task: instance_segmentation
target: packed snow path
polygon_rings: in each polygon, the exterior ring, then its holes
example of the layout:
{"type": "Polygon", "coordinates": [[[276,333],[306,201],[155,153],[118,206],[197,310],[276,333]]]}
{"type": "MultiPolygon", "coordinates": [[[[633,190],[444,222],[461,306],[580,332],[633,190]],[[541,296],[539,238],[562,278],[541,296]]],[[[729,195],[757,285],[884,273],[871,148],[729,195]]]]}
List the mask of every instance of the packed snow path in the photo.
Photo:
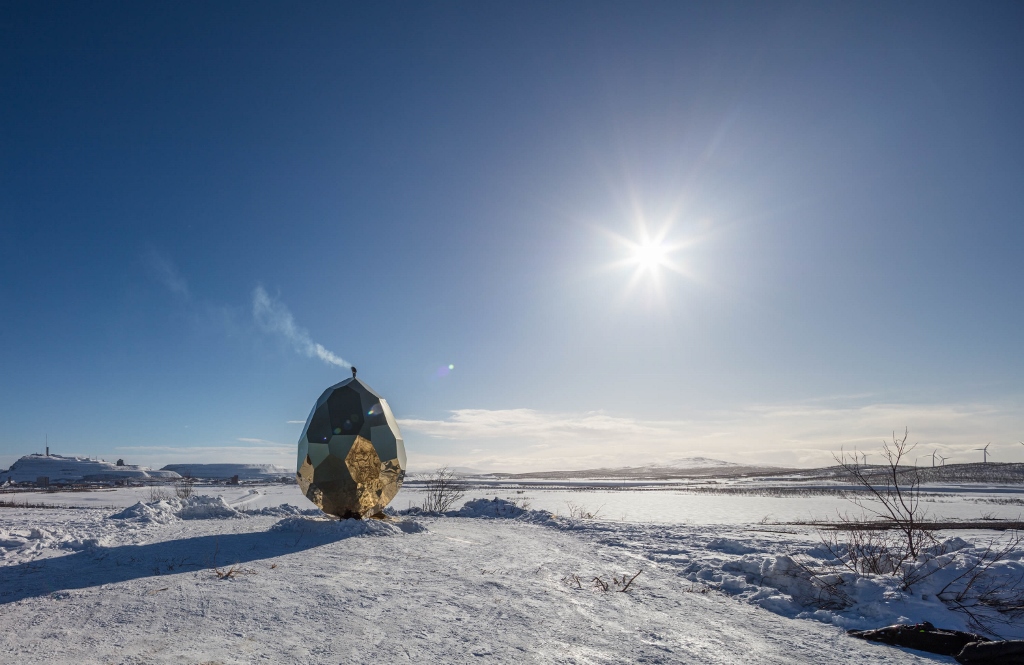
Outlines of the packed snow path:
{"type": "Polygon", "coordinates": [[[328,521],[305,515],[159,521],[108,519],[109,511],[11,510],[0,513],[0,528],[13,535],[18,525],[38,524],[32,534],[8,537],[0,578],[0,654],[16,663],[82,662],[87,663],[403,663],[902,663],[953,662],[850,639],[838,628],[811,621],[789,619],[714,592],[703,593],[674,568],[595,541],[591,534],[518,521],[441,517],[406,517],[393,523],[328,521]],[[628,594],[593,588],[592,578],[634,573],[644,568],[628,594]],[[562,581],[574,573],[584,582],[582,591],[562,581]]]}

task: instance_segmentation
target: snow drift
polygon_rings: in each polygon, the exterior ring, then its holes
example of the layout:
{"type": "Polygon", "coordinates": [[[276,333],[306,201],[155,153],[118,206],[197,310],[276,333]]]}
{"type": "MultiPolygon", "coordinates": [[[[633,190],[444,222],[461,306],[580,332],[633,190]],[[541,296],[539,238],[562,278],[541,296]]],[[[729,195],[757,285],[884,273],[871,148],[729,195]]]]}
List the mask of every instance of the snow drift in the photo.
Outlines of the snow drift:
{"type": "Polygon", "coordinates": [[[152,523],[165,524],[178,519],[225,519],[243,517],[242,513],[228,505],[222,497],[216,497],[197,495],[184,500],[169,499],[152,502],[140,502],[124,510],[109,516],[109,519],[122,520],[138,523],[152,523]]]}

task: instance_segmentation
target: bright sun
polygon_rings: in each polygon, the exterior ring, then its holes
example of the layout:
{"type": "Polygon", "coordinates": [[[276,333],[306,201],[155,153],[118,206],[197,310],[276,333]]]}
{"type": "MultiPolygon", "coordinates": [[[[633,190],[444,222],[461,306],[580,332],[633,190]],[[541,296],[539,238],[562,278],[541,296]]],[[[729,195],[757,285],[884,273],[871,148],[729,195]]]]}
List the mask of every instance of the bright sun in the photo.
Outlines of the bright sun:
{"type": "Polygon", "coordinates": [[[618,257],[603,267],[616,271],[625,269],[631,273],[626,286],[626,293],[635,293],[635,289],[640,289],[660,298],[672,287],[667,278],[671,272],[690,279],[694,278],[686,262],[680,254],[699,241],[698,237],[670,237],[673,224],[671,220],[652,230],[641,216],[634,223],[635,235],[630,238],[599,227],[600,232],[607,236],[618,249],[618,257]]]}
{"type": "Polygon", "coordinates": [[[660,243],[651,241],[641,244],[635,245],[632,250],[632,260],[637,264],[640,269],[653,271],[667,262],[668,247],[660,243]]]}

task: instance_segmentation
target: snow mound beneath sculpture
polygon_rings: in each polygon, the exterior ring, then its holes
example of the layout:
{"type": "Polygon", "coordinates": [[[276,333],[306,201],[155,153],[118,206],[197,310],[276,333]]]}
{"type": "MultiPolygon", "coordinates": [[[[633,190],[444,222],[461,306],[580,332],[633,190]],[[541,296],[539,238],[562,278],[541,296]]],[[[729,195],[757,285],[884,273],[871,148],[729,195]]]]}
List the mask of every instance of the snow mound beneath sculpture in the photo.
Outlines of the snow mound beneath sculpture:
{"type": "Polygon", "coordinates": [[[305,515],[308,516],[319,516],[324,514],[319,508],[302,509],[291,504],[281,504],[277,506],[272,506],[255,509],[243,509],[241,512],[246,515],[251,516],[285,517],[305,515]]]}
{"type": "Polygon", "coordinates": [[[271,531],[281,533],[293,533],[322,538],[336,539],[363,536],[394,536],[425,531],[423,527],[413,522],[396,522],[388,520],[365,519],[367,520],[349,519],[339,520],[326,517],[314,518],[296,516],[283,519],[271,527],[271,531]]]}

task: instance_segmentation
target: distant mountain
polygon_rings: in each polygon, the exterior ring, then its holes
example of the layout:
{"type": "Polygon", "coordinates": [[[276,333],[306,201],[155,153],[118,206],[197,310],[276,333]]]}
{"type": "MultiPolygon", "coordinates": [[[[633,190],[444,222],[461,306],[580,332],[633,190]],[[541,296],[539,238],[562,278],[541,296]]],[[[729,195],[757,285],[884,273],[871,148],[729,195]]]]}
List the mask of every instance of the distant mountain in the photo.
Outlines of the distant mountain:
{"type": "Polygon", "coordinates": [[[130,465],[119,466],[107,461],[88,458],[53,455],[32,454],[24,456],[18,460],[5,472],[0,472],[0,484],[7,482],[34,482],[41,477],[47,477],[50,483],[91,481],[105,481],[135,479],[171,479],[179,477],[178,474],[168,471],[156,471],[144,466],[130,465]]]}
{"type": "Polygon", "coordinates": [[[199,479],[229,479],[236,475],[242,480],[275,480],[285,476],[291,480],[294,476],[294,471],[284,467],[268,464],[212,463],[214,464],[173,464],[167,465],[161,470],[175,473],[182,476],[186,475],[199,479]]]}
{"type": "Polygon", "coordinates": [[[744,465],[705,457],[672,458],[663,463],[632,467],[604,468],[521,473],[517,474],[501,473],[486,474],[495,477],[505,479],[584,479],[591,480],[600,479],[623,480],[664,480],[715,476],[728,477],[775,474],[786,470],[775,467],[754,465],[744,465]]]}
{"type": "Polygon", "coordinates": [[[692,469],[712,467],[720,468],[725,467],[736,467],[745,466],[740,464],[711,458],[701,457],[687,457],[683,458],[669,458],[665,463],[648,465],[651,467],[663,467],[677,469],[692,469]]]}

